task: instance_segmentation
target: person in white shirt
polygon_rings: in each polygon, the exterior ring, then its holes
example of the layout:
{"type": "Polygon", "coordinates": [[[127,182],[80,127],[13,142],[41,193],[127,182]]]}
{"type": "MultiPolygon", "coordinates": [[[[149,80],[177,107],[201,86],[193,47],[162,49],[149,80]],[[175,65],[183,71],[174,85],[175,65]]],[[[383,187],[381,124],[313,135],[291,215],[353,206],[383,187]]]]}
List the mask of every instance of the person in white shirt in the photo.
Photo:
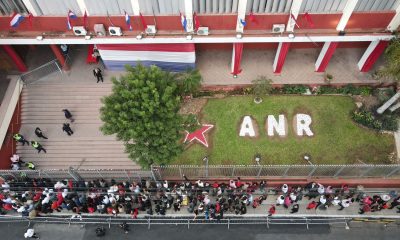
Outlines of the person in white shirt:
{"type": "Polygon", "coordinates": [[[318,188],[318,193],[321,195],[325,193],[325,189],[323,185],[321,184],[317,184],[319,185],[318,188]]]}
{"type": "Polygon", "coordinates": [[[282,188],[281,189],[284,194],[286,194],[288,192],[289,188],[287,184],[283,184],[282,188]]]}
{"type": "Polygon", "coordinates": [[[292,203],[297,201],[297,195],[296,197],[295,193],[291,192],[293,193],[290,193],[289,197],[290,195],[290,199],[292,203]]]}
{"type": "Polygon", "coordinates": [[[26,238],[30,238],[39,239],[39,236],[35,233],[34,229],[29,229],[24,233],[24,237],[26,238]]]}
{"type": "Polygon", "coordinates": [[[354,199],[343,199],[339,204],[339,205],[341,208],[337,210],[343,210],[343,209],[348,207],[350,206],[353,201],[354,203],[354,199]]]}
{"type": "Polygon", "coordinates": [[[285,199],[283,195],[282,195],[278,196],[278,197],[276,201],[277,205],[283,205],[284,203],[284,199],[285,199]]]}
{"type": "Polygon", "coordinates": [[[332,202],[332,205],[337,206],[338,206],[341,201],[339,197],[338,196],[334,197],[334,198],[332,202]]]}

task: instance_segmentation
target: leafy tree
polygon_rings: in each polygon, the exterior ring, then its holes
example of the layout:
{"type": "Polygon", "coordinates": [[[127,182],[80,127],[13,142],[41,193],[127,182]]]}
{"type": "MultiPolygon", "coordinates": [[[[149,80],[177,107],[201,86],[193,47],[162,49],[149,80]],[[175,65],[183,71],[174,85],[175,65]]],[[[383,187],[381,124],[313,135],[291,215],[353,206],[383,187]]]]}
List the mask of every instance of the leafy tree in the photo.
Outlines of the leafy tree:
{"type": "Polygon", "coordinates": [[[186,71],[181,73],[177,73],[176,75],[176,79],[178,84],[179,91],[182,96],[186,96],[191,95],[197,93],[201,85],[202,79],[200,72],[196,69],[189,69],[186,71]]]}
{"type": "Polygon", "coordinates": [[[264,76],[259,76],[258,78],[252,81],[253,86],[252,87],[253,94],[255,95],[255,99],[258,101],[262,101],[262,97],[268,94],[272,91],[272,80],[270,79],[268,79],[264,76]]]}
{"type": "Polygon", "coordinates": [[[104,123],[100,130],[107,135],[116,134],[118,139],[125,142],[125,147],[131,159],[137,161],[141,166],[146,168],[152,164],[166,164],[171,159],[176,156],[182,151],[182,146],[178,143],[181,136],[180,132],[182,129],[182,120],[178,113],[180,105],[180,97],[174,74],[166,72],[155,66],[145,67],[139,64],[136,67],[126,66],[127,74],[122,76],[118,79],[112,78],[113,86],[112,94],[102,99],[103,105],[100,111],[101,115],[101,119],[104,123]]]}
{"type": "Polygon", "coordinates": [[[383,77],[391,80],[400,81],[400,41],[397,37],[392,40],[391,41],[385,51],[384,58],[385,56],[385,64],[382,68],[377,71],[376,75],[377,79],[383,77]]]}

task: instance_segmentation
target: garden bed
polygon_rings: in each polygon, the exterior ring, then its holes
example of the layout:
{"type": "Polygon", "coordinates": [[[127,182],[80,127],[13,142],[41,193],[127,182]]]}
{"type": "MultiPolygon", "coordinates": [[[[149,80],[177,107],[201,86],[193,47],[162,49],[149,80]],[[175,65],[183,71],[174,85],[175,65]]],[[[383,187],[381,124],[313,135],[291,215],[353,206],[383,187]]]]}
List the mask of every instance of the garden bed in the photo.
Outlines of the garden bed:
{"type": "Polygon", "coordinates": [[[254,104],[252,96],[234,96],[221,99],[209,99],[199,114],[202,118],[200,123],[207,123],[216,125],[208,137],[210,145],[208,149],[196,143],[187,147],[183,154],[173,161],[173,164],[203,164],[202,160],[204,156],[209,155],[209,164],[255,164],[254,155],[259,152],[262,157],[261,164],[308,164],[303,158],[305,153],[310,154],[313,164],[350,164],[363,162],[378,164],[391,163],[395,149],[394,139],[392,135],[379,133],[359,126],[352,121],[350,114],[356,107],[352,98],[347,96],[296,96],[278,95],[274,96],[264,97],[262,104],[254,104]],[[264,127],[267,114],[277,116],[284,113],[288,120],[288,134],[286,138],[274,137],[267,137],[266,131],[264,127]],[[298,137],[294,132],[292,121],[293,116],[300,111],[305,111],[312,116],[313,123],[311,127],[314,133],[313,137],[298,137]],[[239,137],[238,127],[241,120],[246,114],[254,117],[259,127],[259,136],[254,139],[239,137]]]}

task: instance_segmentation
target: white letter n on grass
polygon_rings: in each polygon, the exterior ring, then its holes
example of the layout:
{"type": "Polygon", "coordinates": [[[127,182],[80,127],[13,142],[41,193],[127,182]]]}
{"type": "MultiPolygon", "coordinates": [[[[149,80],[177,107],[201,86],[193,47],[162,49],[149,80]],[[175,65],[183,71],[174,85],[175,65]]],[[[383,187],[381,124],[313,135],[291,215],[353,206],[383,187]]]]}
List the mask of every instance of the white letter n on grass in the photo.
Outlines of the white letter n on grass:
{"type": "Polygon", "coordinates": [[[255,137],[255,132],[251,117],[249,116],[245,116],[243,119],[240,130],[239,136],[243,137],[247,135],[251,137],[255,137]]]}
{"type": "Polygon", "coordinates": [[[304,131],[307,136],[312,136],[314,135],[310,128],[310,126],[312,122],[311,116],[306,114],[296,114],[295,120],[296,118],[296,123],[297,135],[299,136],[303,136],[304,131]]]}
{"type": "Polygon", "coordinates": [[[279,119],[277,122],[273,115],[268,115],[267,120],[267,135],[270,136],[274,136],[274,129],[278,134],[280,136],[286,136],[286,125],[285,116],[283,115],[279,115],[279,119]]]}

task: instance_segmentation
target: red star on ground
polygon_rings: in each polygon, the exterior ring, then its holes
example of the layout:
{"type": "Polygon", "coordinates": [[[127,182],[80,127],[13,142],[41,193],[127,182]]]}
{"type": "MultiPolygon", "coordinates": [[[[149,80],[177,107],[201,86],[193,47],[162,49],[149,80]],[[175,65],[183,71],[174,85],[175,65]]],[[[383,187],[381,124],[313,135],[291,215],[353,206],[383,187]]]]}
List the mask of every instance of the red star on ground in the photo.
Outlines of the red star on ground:
{"type": "Polygon", "coordinates": [[[214,127],[214,125],[208,124],[202,124],[202,128],[199,129],[191,133],[185,130],[186,132],[186,136],[184,142],[186,142],[188,141],[189,143],[196,139],[199,142],[205,146],[208,147],[208,143],[206,138],[204,134],[209,130],[214,127]]]}

